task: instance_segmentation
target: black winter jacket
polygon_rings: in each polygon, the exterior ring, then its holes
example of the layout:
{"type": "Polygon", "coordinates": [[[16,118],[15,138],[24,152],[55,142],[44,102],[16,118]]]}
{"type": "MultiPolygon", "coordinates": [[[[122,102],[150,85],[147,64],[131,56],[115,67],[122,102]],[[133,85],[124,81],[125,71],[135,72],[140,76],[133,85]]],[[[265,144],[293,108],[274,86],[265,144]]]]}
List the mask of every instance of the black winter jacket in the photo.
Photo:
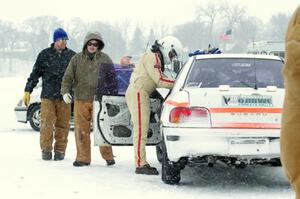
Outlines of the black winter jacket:
{"type": "Polygon", "coordinates": [[[42,87],[41,98],[52,99],[62,99],[60,92],[61,87],[61,83],[63,76],[71,58],[76,54],[73,50],[67,48],[60,53],[54,48],[54,44],[52,44],[51,47],[45,49],[40,52],[34,65],[31,73],[28,79],[27,78],[27,83],[25,89],[26,92],[32,92],[34,87],[36,86],[38,82],[40,77],[42,77],[42,87]]]}

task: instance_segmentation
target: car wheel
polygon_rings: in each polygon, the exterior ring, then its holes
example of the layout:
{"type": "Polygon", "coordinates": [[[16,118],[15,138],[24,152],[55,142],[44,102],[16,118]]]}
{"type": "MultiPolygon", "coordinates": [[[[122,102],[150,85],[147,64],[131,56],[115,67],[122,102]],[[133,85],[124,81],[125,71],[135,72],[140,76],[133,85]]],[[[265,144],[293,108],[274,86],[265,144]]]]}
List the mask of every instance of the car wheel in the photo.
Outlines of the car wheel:
{"type": "Polygon", "coordinates": [[[30,110],[28,114],[28,119],[31,126],[35,131],[40,131],[40,105],[38,104],[36,105],[34,105],[30,110]]]}
{"type": "Polygon", "coordinates": [[[162,152],[162,148],[161,143],[157,145],[156,148],[156,155],[157,159],[161,164],[162,161],[162,157],[163,159],[162,154],[163,156],[162,152]]]}
{"type": "Polygon", "coordinates": [[[176,163],[169,160],[167,154],[166,147],[164,141],[161,142],[162,156],[162,181],[167,184],[173,185],[178,184],[181,179],[180,172],[181,168],[180,167],[176,165],[176,163]]]}

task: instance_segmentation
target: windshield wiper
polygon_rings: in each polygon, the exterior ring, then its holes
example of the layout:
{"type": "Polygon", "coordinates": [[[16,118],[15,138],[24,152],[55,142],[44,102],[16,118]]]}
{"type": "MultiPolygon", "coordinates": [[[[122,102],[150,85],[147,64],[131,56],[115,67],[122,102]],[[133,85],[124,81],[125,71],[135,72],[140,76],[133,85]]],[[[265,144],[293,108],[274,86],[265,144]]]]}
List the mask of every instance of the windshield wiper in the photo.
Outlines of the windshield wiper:
{"type": "Polygon", "coordinates": [[[240,83],[241,83],[247,87],[253,88],[253,86],[243,81],[240,81],[240,83]]]}

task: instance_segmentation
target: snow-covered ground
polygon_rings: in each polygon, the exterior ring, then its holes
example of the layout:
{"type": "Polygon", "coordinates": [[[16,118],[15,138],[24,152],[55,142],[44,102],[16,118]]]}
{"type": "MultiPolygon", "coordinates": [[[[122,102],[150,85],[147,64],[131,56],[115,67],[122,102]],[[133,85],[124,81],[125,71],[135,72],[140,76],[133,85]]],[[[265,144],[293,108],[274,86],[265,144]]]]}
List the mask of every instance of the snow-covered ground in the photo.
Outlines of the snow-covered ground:
{"type": "MultiPolygon", "coordinates": [[[[74,132],[70,131],[65,161],[42,161],[39,146],[39,134],[31,129],[29,124],[17,123],[14,114],[14,107],[23,94],[25,79],[21,78],[11,77],[9,78],[0,78],[0,102],[1,106],[0,129],[0,198],[5,199],[23,198],[30,199],[45,199],[62,198],[66,199],[109,198],[135,198],[152,199],[156,198],[189,199],[195,198],[208,199],[230,198],[265,199],[294,199],[294,193],[286,179],[281,167],[249,167],[243,170],[230,168],[223,166],[194,168],[188,167],[182,172],[182,182],[178,185],[172,186],[164,184],[159,176],[147,176],[134,174],[133,152],[132,147],[114,147],[114,153],[116,157],[116,165],[108,168],[100,156],[97,146],[92,148],[92,162],[90,167],[76,168],[71,165],[76,155],[74,132]]],[[[154,147],[148,147],[147,154],[149,162],[161,171],[160,166],[156,159],[154,147]]]]}

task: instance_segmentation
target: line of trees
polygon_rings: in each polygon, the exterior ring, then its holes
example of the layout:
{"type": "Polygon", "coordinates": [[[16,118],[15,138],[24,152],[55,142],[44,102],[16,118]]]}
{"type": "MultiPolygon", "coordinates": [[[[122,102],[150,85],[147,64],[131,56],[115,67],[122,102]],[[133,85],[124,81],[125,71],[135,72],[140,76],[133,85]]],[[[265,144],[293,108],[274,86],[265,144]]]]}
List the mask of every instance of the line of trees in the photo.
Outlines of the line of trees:
{"type": "MultiPolygon", "coordinates": [[[[52,41],[53,30],[58,27],[62,27],[68,32],[69,36],[68,46],[78,52],[82,49],[82,44],[84,37],[88,31],[95,30],[99,31],[103,36],[106,46],[104,50],[117,62],[123,54],[139,55],[145,51],[147,47],[151,46],[155,39],[171,34],[179,38],[187,51],[206,48],[210,44],[223,48],[224,41],[220,40],[220,35],[227,30],[231,30],[231,37],[230,41],[225,41],[230,43],[230,48],[226,49],[229,52],[246,52],[248,46],[251,41],[266,40],[284,40],[285,33],[290,16],[290,14],[280,13],[273,15],[269,21],[265,23],[256,16],[250,16],[247,12],[246,8],[226,2],[218,4],[209,3],[204,6],[200,5],[195,8],[195,16],[193,20],[171,27],[167,25],[159,24],[150,25],[151,27],[139,24],[135,24],[131,21],[125,18],[114,24],[98,21],[86,23],[79,18],[74,18],[69,21],[65,21],[54,16],[44,16],[32,17],[24,20],[22,24],[17,24],[6,21],[0,21],[0,59],[7,60],[10,72],[13,67],[18,67],[12,64],[12,60],[17,59],[34,61],[39,51],[48,46],[52,41]]],[[[0,65],[0,73],[2,67],[0,65]]]]}

